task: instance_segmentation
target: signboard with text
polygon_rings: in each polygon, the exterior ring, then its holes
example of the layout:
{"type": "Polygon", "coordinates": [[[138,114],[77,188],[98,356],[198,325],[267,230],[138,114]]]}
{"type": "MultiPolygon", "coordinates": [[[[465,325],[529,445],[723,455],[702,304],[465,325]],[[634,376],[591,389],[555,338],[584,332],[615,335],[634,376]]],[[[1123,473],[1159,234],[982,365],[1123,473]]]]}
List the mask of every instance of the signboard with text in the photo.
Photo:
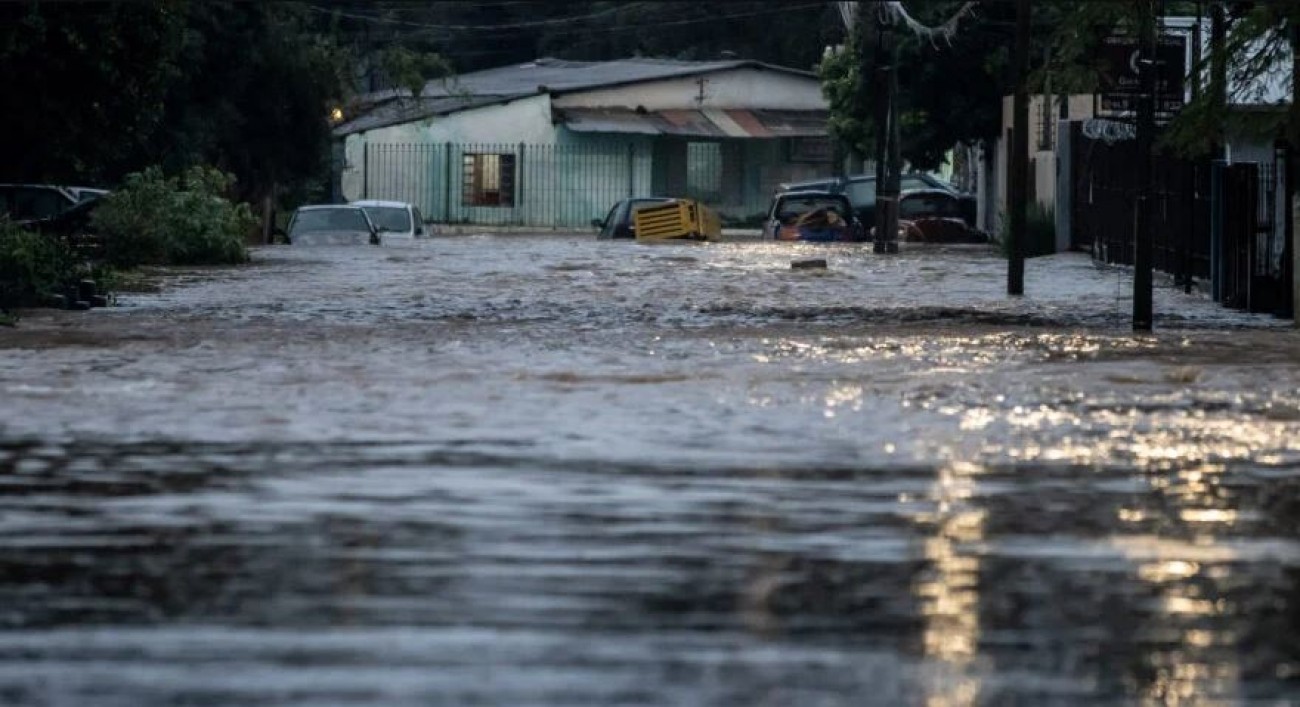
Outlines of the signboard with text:
{"type": "MultiPolygon", "coordinates": [[[[1108,118],[1131,118],[1135,116],[1141,91],[1140,61],[1141,57],[1139,43],[1136,37],[1124,34],[1116,34],[1105,38],[1100,51],[1102,70],[1097,116],[1108,118]]],[[[1157,40],[1156,63],[1156,104],[1155,117],[1158,122],[1167,122],[1185,104],[1185,79],[1187,71],[1187,39],[1185,35],[1163,34],[1157,40]]]]}

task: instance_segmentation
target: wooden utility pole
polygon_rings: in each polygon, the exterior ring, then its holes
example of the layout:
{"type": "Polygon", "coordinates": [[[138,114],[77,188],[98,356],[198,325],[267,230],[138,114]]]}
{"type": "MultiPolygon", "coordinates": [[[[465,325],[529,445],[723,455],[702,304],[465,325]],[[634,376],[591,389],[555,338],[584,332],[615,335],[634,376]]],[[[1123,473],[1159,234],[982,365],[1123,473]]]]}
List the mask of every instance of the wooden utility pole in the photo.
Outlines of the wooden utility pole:
{"type": "Polygon", "coordinates": [[[1013,121],[1009,181],[1008,188],[1009,250],[1007,290],[1009,295],[1023,295],[1028,186],[1028,61],[1030,37],[1030,0],[1017,0],[1016,34],[1014,52],[1015,89],[1013,101],[1013,121]]]}
{"type": "Polygon", "coordinates": [[[1140,0],[1139,37],[1140,56],[1138,64],[1140,85],[1137,108],[1136,147],[1138,156],[1136,201],[1133,312],[1132,326],[1134,331],[1151,331],[1153,322],[1153,265],[1152,198],[1152,172],[1151,157],[1155,126],[1156,92],[1157,88],[1156,25],[1155,0],[1140,0]]]}

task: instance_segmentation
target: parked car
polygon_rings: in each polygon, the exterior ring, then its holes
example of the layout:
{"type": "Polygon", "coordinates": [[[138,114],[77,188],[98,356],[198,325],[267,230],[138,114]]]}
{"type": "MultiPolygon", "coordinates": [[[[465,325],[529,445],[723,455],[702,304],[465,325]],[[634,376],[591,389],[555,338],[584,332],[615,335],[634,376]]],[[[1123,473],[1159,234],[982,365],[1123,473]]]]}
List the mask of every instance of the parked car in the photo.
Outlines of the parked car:
{"type": "Polygon", "coordinates": [[[407,202],[374,200],[351,201],[351,205],[361,207],[374,225],[379,229],[382,240],[399,239],[410,239],[426,236],[426,231],[422,216],[417,207],[407,202]]]}
{"type": "Polygon", "coordinates": [[[636,236],[634,221],[634,214],[639,208],[674,201],[670,198],[662,197],[642,197],[625,199],[615,203],[604,219],[593,219],[592,225],[599,229],[597,238],[601,240],[614,239],[630,239],[636,236]]]}
{"type": "Polygon", "coordinates": [[[824,242],[847,241],[856,242],[866,240],[866,231],[856,216],[849,200],[844,194],[827,191],[804,190],[775,195],[764,223],[763,236],[767,239],[824,242]]]}
{"type": "MultiPolygon", "coordinates": [[[[860,221],[870,229],[875,221],[876,175],[853,175],[843,179],[829,178],[777,185],[777,192],[815,190],[843,193],[849,198],[860,221]]],[[[949,183],[924,172],[912,172],[902,175],[900,181],[900,194],[921,190],[939,190],[951,193],[958,198],[961,217],[971,226],[975,225],[977,209],[976,197],[972,194],[962,192],[949,183]]]]}
{"type": "Polygon", "coordinates": [[[899,203],[899,224],[900,240],[909,242],[944,243],[988,243],[989,235],[971,227],[962,216],[962,204],[959,196],[944,190],[929,189],[912,191],[902,194],[899,203]]]}
{"type": "Polygon", "coordinates": [[[380,244],[380,231],[367,215],[362,207],[351,205],[309,205],[298,208],[291,217],[285,236],[289,243],[295,245],[333,245],[380,244]]]}
{"type": "Polygon", "coordinates": [[[59,214],[79,203],[80,199],[66,188],[54,185],[38,184],[0,184],[0,213],[5,213],[12,220],[18,223],[50,218],[59,214]]]}
{"type": "Polygon", "coordinates": [[[19,224],[24,229],[60,239],[79,253],[88,257],[94,257],[102,253],[103,242],[93,225],[92,216],[101,203],[98,197],[84,200],[57,214],[51,216],[23,221],[19,224]]]}
{"type": "Polygon", "coordinates": [[[107,189],[79,186],[69,186],[64,188],[78,200],[78,202],[83,202],[100,198],[110,193],[107,189]]]}

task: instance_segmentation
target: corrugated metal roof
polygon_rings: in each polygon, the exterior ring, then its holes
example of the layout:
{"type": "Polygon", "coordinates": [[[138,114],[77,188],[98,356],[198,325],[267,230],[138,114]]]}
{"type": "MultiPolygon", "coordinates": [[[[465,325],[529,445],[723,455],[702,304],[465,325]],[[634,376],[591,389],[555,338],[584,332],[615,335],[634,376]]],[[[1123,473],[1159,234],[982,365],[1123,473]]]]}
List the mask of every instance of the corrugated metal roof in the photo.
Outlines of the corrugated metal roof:
{"type": "Polygon", "coordinates": [[[334,127],[332,132],[337,138],[359,132],[420,120],[439,115],[444,115],[466,109],[508,101],[517,97],[511,96],[477,95],[479,96],[458,96],[431,98],[394,97],[373,105],[357,116],[334,127]]]}
{"type": "MultiPolygon", "coordinates": [[[[428,82],[417,99],[402,90],[391,90],[358,96],[357,103],[368,107],[358,116],[334,128],[334,135],[341,136],[547,92],[553,95],[744,68],[752,68],[817,79],[814,73],[750,60],[690,61],[644,58],[630,58],[603,62],[588,62],[546,59],[476,72],[428,82]]],[[[737,130],[724,120],[714,121],[693,122],[701,135],[724,136],[737,130]]]]}
{"type": "Polygon", "coordinates": [[[821,137],[828,135],[827,124],[829,114],[825,111],[793,111],[721,109],[646,111],[638,111],[622,108],[570,108],[556,110],[556,117],[572,131],[586,133],[622,133],[721,138],[821,137]]]}

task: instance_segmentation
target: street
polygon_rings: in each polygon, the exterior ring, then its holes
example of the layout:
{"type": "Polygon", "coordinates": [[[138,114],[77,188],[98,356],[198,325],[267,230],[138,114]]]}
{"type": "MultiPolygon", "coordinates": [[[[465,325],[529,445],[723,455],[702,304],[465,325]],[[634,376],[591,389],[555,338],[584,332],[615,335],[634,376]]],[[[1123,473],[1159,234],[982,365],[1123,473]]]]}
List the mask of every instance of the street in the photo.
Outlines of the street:
{"type": "Polygon", "coordinates": [[[908,247],[899,256],[873,255],[870,246],[753,242],[647,245],[580,237],[482,234],[379,247],[256,249],[249,267],[170,270],[155,293],[122,293],[118,307],[87,312],[29,310],[18,328],[0,331],[0,703],[18,705],[801,705],[1291,704],[1300,699],[1300,342],[1289,321],[1231,311],[1157,279],[1154,335],[1130,333],[1132,275],[1073,253],[1028,260],[1024,298],[1006,296],[1006,261],[986,246],[908,247]],[[790,268],[802,258],[826,258],[826,270],[790,268]]]}

